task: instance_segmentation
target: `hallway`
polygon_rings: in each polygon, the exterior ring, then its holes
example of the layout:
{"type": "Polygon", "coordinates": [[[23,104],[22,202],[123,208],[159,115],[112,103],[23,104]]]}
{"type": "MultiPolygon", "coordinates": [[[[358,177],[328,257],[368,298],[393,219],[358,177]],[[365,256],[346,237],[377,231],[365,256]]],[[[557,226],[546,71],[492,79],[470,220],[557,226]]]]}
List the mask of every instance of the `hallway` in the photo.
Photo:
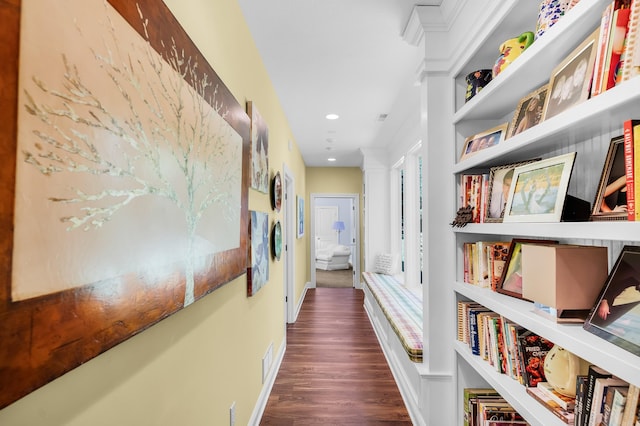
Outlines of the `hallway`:
{"type": "Polygon", "coordinates": [[[308,290],[296,323],[289,326],[287,332],[287,347],[285,355],[262,418],[261,425],[411,425],[411,421],[391,372],[363,307],[364,296],[362,291],[349,288],[319,288],[308,290]]]}

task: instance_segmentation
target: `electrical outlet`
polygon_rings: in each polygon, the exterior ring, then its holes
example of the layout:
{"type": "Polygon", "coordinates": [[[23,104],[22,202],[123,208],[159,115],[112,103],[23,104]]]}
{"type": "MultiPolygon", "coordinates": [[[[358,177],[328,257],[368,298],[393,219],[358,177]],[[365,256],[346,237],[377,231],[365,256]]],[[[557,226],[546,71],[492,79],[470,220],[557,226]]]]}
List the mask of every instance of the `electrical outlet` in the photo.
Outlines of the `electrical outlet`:
{"type": "Polygon", "coordinates": [[[236,402],[234,401],[230,407],[229,411],[230,415],[230,426],[234,426],[235,424],[235,420],[236,416],[235,409],[236,402]]]}

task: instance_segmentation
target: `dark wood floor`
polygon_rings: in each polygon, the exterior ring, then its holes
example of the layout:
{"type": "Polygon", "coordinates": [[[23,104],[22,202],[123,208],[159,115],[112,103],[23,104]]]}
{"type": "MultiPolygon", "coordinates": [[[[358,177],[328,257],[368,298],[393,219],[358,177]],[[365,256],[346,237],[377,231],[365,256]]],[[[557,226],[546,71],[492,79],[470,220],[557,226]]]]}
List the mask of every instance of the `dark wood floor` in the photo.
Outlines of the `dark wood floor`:
{"type": "Polygon", "coordinates": [[[296,323],[288,327],[286,352],[262,418],[261,425],[411,425],[411,421],[391,372],[363,307],[364,297],[362,291],[351,288],[319,288],[308,290],[296,323]]]}

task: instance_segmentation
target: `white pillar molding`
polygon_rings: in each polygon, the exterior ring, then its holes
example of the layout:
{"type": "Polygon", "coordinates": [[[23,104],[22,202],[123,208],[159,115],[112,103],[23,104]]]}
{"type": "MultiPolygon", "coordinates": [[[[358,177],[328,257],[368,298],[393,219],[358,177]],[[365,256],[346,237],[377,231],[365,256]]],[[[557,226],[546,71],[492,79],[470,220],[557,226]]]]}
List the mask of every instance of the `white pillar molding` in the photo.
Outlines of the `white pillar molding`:
{"type": "Polygon", "coordinates": [[[388,252],[390,247],[389,240],[389,171],[387,150],[381,149],[361,149],[363,160],[362,168],[363,172],[364,216],[365,228],[364,243],[364,271],[371,271],[375,262],[375,256],[380,253],[388,252]]]}

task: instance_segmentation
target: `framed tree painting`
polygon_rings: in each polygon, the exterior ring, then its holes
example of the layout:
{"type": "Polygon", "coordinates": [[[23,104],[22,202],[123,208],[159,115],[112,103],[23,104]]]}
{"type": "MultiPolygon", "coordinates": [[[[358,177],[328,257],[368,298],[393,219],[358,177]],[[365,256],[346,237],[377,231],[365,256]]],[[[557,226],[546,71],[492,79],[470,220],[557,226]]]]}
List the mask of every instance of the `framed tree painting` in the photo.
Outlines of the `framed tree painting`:
{"type": "Polygon", "coordinates": [[[161,0],[73,0],[43,3],[14,1],[0,5],[3,18],[0,80],[8,89],[0,100],[5,122],[0,131],[0,148],[4,162],[0,176],[5,183],[0,193],[0,231],[2,284],[0,288],[0,347],[0,404],[1,408],[205,296],[223,284],[246,273],[248,213],[247,207],[250,122],[243,106],[233,96],[161,0]]]}

